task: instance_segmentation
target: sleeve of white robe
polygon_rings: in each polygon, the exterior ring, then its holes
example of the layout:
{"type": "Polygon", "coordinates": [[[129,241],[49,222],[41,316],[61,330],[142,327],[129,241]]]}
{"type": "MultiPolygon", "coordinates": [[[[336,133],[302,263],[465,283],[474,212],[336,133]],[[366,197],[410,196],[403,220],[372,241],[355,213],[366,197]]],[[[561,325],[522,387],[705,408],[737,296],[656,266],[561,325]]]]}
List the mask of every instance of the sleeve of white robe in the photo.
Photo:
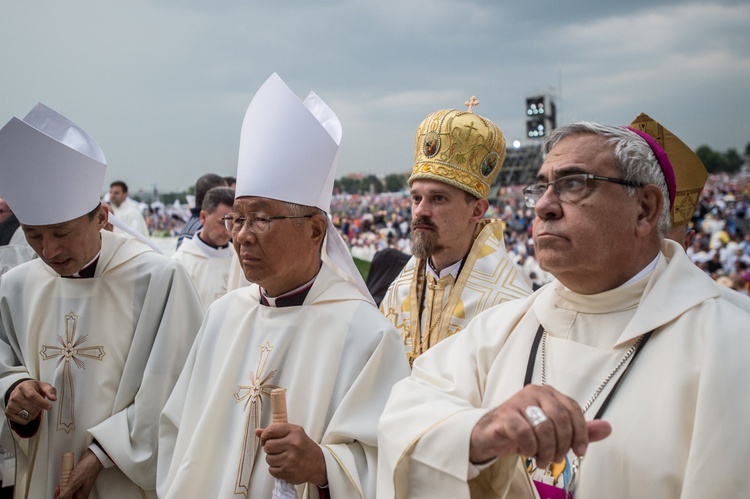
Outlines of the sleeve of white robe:
{"type": "MultiPolygon", "coordinates": [[[[378,498],[470,497],[469,481],[477,473],[469,461],[470,434],[478,420],[489,411],[482,404],[487,376],[494,360],[519,316],[525,310],[526,300],[518,300],[494,308],[476,317],[466,329],[433,347],[417,359],[410,377],[398,383],[393,389],[379,424],[378,435],[379,449],[378,498]],[[503,308],[505,321],[498,324],[496,310],[503,308]]],[[[516,466],[517,456],[494,463],[492,472],[496,476],[508,476],[516,466]]]]}
{"type": "Polygon", "coordinates": [[[202,320],[203,310],[187,273],[179,263],[162,259],[158,269],[152,269],[144,304],[134,336],[115,403],[114,414],[104,421],[88,430],[120,470],[143,489],[152,490],[156,488],[156,467],[159,415],[182,369],[183,365],[202,320]],[[145,368],[142,361],[146,357],[145,368]]]}
{"type": "Polygon", "coordinates": [[[159,422],[159,441],[157,467],[157,497],[163,497],[171,484],[177,471],[177,466],[173,467],[173,463],[177,464],[181,463],[186,449],[184,445],[180,447],[177,446],[177,439],[188,390],[196,359],[203,337],[205,321],[196,338],[176,384],[163,409],[159,422]]]}
{"type": "MultiPolygon", "coordinates": [[[[402,342],[398,335],[382,317],[377,315],[387,329],[382,334],[382,339],[341,401],[327,427],[321,443],[326,462],[328,480],[331,497],[353,497],[375,498],[377,471],[377,425],[389,393],[388,388],[407,376],[409,372],[402,342]]],[[[359,314],[360,320],[367,322],[368,318],[359,314]]],[[[379,313],[373,308],[372,314],[379,313]]]]}
{"type": "Polygon", "coordinates": [[[748,493],[747,475],[743,471],[750,439],[750,427],[748,423],[750,414],[749,377],[747,371],[747,357],[750,350],[750,334],[747,323],[747,312],[736,313],[741,309],[732,306],[717,307],[714,315],[705,315],[692,325],[698,330],[702,330],[705,337],[703,344],[703,360],[700,366],[685,365],[686,369],[700,367],[700,377],[697,388],[696,409],[682,491],[680,497],[684,499],[696,499],[708,497],[746,497],[748,493]]]}

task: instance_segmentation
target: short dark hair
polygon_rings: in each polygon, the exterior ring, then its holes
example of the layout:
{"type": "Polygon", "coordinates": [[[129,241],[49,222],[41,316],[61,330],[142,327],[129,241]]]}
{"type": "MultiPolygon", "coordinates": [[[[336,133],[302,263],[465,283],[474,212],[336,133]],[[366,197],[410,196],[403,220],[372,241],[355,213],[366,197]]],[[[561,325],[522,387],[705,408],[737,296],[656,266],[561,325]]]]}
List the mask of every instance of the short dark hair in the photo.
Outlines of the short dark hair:
{"type": "Polygon", "coordinates": [[[124,193],[128,193],[128,188],[127,184],[124,181],[119,180],[115,181],[110,184],[110,188],[120,186],[124,193]]]}
{"type": "Polygon", "coordinates": [[[225,176],[224,179],[227,185],[228,186],[232,186],[230,185],[236,183],[236,178],[231,176],[225,176]]]}
{"type": "Polygon", "coordinates": [[[202,204],[200,208],[210,214],[214,212],[220,204],[225,204],[231,208],[233,206],[235,190],[225,186],[219,186],[210,189],[205,196],[202,204]]]}
{"type": "Polygon", "coordinates": [[[225,186],[227,185],[223,177],[216,174],[205,174],[198,179],[195,185],[195,207],[202,207],[205,195],[211,188],[219,186],[225,186]]]}

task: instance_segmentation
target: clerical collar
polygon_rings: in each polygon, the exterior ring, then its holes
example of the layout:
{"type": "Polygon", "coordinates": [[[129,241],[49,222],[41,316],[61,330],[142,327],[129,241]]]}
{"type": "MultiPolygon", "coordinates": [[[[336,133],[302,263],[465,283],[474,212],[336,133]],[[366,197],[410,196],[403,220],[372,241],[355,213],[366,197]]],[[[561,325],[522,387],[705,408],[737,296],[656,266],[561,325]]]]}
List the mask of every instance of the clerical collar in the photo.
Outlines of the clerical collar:
{"type": "Polygon", "coordinates": [[[272,297],[268,296],[266,290],[260,287],[260,300],[261,304],[271,307],[280,308],[294,306],[301,306],[306,298],[316,278],[313,278],[312,280],[293,290],[276,297],[272,297]]]}
{"type": "Polygon", "coordinates": [[[96,270],[97,263],[101,253],[101,249],[100,252],[89,262],[80,270],[74,274],[61,277],[75,279],[86,278],[90,278],[94,277],[96,270]]]}
{"type": "Polygon", "coordinates": [[[447,267],[443,269],[438,273],[433,266],[432,259],[428,257],[427,264],[427,268],[429,273],[437,280],[448,275],[452,275],[456,280],[459,273],[463,263],[464,259],[462,259],[447,267]]]}
{"type": "Polygon", "coordinates": [[[655,269],[660,253],[657,253],[656,257],[645,267],[638,273],[621,286],[625,286],[631,283],[636,281],[641,278],[650,273],[655,269]]]}
{"type": "Polygon", "coordinates": [[[202,231],[198,231],[193,239],[193,243],[209,258],[226,258],[231,257],[232,253],[228,242],[226,245],[219,247],[209,244],[200,237],[202,231]]]}

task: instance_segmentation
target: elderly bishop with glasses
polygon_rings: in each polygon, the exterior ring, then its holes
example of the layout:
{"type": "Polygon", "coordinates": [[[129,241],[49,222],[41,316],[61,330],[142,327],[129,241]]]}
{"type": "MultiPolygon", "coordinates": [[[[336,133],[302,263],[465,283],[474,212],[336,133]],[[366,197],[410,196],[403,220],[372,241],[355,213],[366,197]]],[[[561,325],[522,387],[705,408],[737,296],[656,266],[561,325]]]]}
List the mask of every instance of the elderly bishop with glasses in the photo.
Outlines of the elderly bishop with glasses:
{"type": "Polygon", "coordinates": [[[553,130],[546,143],[547,155],[534,184],[525,189],[526,203],[535,210],[533,233],[537,259],[556,279],[527,298],[501,304],[477,316],[461,334],[445,340],[415,360],[412,375],[395,386],[379,425],[379,497],[640,498],[746,497],[745,459],[750,435],[750,399],[747,395],[746,357],[750,349],[749,308],[740,301],[727,299],[724,291],[688,260],[680,245],[663,237],[674,223],[675,207],[683,207],[694,193],[675,182],[675,170],[700,160],[683,142],[650,117],[641,114],[628,128],[581,122],[553,130]]]}
{"type": "Polygon", "coordinates": [[[211,304],[180,379],[161,416],[157,490],[163,498],[271,498],[278,478],[296,487],[297,497],[375,497],[377,452],[377,423],[392,386],[409,372],[398,333],[375,306],[343,242],[326,214],[331,198],[341,126],[333,111],[313,92],[302,103],[275,73],[257,92],[246,113],[241,133],[236,193],[232,212],[224,216],[244,273],[251,285],[233,291],[211,304]],[[288,423],[274,422],[269,397],[272,389],[286,389],[288,423]]]}

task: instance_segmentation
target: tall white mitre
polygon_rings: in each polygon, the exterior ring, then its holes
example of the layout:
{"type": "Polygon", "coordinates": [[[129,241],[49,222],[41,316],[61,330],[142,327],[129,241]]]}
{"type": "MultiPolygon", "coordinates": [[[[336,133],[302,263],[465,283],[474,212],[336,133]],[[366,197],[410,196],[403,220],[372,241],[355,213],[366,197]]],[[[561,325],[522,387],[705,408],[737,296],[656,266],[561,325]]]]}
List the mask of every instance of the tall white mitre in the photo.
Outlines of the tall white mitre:
{"type": "Polygon", "coordinates": [[[22,120],[14,117],[0,130],[0,193],[22,224],[31,226],[50,225],[66,222],[91,212],[99,203],[106,170],[106,160],[101,149],[91,136],[72,121],[39,102],[22,120]]]}
{"type": "MultiPolygon", "coordinates": [[[[337,116],[321,98],[312,92],[302,102],[275,72],[270,76],[253,97],[245,115],[241,132],[235,197],[261,197],[315,207],[329,213],[342,128],[337,116]]],[[[323,259],[342,277],[356,284],[367,299],[371,298],[346,246],[329,218],[323,259]]]]}

